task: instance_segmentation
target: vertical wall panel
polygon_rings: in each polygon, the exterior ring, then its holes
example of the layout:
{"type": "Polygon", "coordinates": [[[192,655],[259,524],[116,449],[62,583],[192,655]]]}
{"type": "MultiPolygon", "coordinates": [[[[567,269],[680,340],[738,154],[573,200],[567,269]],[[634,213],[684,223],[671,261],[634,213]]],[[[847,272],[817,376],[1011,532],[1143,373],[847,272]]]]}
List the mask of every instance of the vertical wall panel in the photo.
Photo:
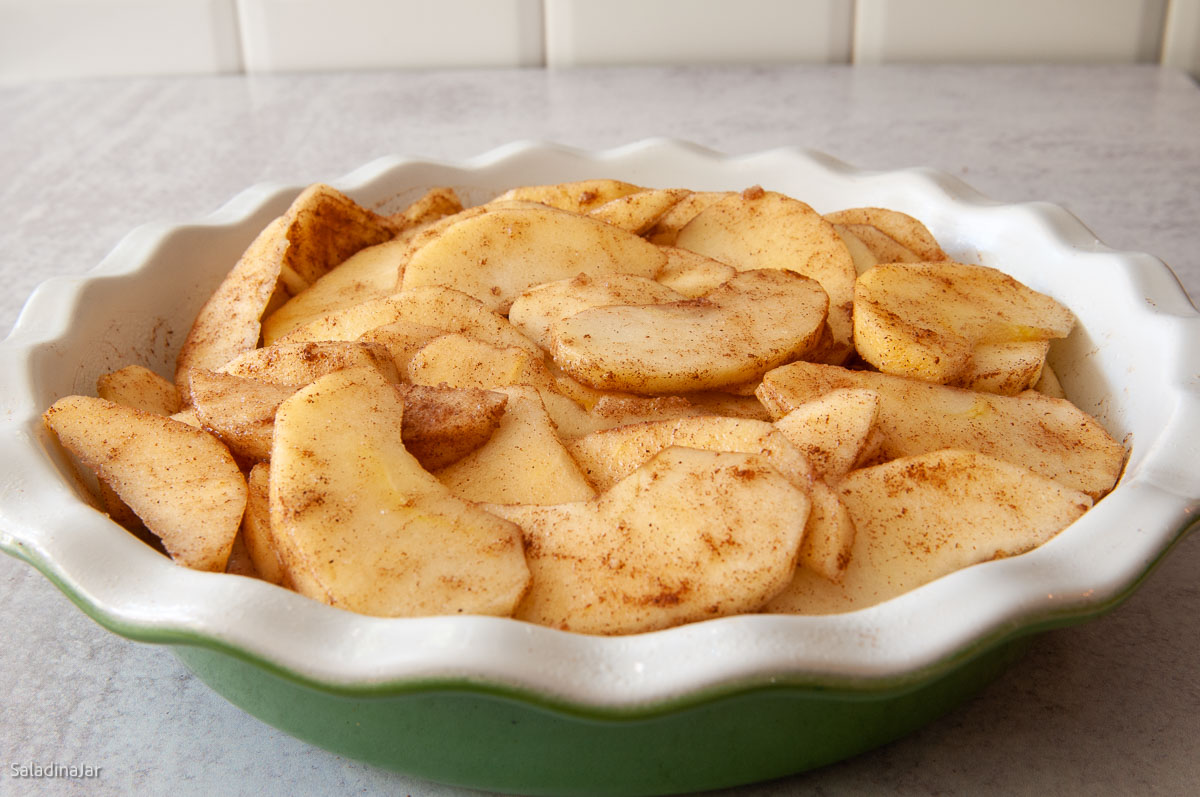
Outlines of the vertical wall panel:
{"type": "Polygon", "coordinates": [[[241,66],[234,0],[0,0],[0,80],[9,81],[145,74],[202,74],[240,71],[241,66]]]}
{"type": "Polygon", "coordinates": [[[848,0],[545,0],[547,62],[551,66],[646,64],[810,62],[847,62],[849,57],[854,5],[848,0]]]}
{"type": "Polygon", "coordinates": [[[1167,0],[946,0],[858,0],[854,46],[855,61],[862,63],[905,62],[1144,62],[1157,60],[1167,0]]]}
{"type": "Polygon", "coordinates": [[[1195,77],[1200,78],[1200,0],[1169,0],[1169,6],[1163,41],[1162,62],[1167,65],[1179,68],[1189,72],[1195,77]]]}
{"type": "Polygon", "coordinates": [[[246,68],[250,72],[430,67],[536,66],[543,62],[542,0],[297,0],[238,0],[246,68]]]}

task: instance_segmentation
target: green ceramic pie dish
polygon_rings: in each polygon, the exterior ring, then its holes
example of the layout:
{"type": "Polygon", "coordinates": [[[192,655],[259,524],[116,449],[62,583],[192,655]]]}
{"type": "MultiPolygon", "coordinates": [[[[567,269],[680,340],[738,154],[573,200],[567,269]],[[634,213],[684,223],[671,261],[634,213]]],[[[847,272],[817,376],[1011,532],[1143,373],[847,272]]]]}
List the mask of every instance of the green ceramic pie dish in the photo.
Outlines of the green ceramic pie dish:
{"type": "Polygon", "coordinates": [[[431,185],[452,185],[466,201],[482,201],[513,185],[605,176],[647,185],[734,190],[757,184],[802,198],[821,212],[868,204],[896,208],[922,218],[953,257],[999,268],[1070,306],[1080,320],[1075,332],[1052,351],[1052,362],[1070,397],[1128,445],[1129,461],[1119,487],[1049,543],[1027,554],[971,567],[867,610],[826,617],[743,615],[626,637],[592,637],[491,617],[372,618],[334,609],[257,580],[180,569],[94,510],[63,453],[41,427],[40,413],[61,395],[92,392],[97,375],[136,361],[168,375],[180,341],[200,305],[259,229],[288,205],[301,186],[257,186],[196,224],[141,227],[83,279],[50,281],[35,292],[0,352],[0,430],[7,455],[0,464],[0,547],[35,566],[101,625],[132,639],[169,645],[202,680],[241,708],[305,740],[351,757],[444,783],[529,794],[661,794],[722,787],[777,777],[839,760],[902,736],[950,709],[997,676],[1038,631],[1093,618],[1124,600],[1196,522],[1200,491],[1195,456],[1200,440],[1200,317],[1168,268],[1150,255],[1111,251],[1063,209],[1043,204],[1004,205],[987,200],[955,179],[925,170],[867,174],[815,153],[787,149],[731,158],[675,141],[654,140],[611,151],[590,153],[537,143],[515,144],[457,165],[396,157],[379,160],[332,184],[371,208],[397,209],[431,185]]]}

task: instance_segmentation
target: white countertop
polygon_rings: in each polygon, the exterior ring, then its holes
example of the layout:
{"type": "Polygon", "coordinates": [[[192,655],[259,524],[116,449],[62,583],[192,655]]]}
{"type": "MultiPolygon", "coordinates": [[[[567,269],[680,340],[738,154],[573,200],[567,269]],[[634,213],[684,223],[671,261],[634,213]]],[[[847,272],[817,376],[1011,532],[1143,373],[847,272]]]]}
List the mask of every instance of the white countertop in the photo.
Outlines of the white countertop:
{"type": "MultiPolygon", "coordinates": [[[[787,145],[821,150],[860,167],[883,170],[920,165],[948,170],[996,200],[1050,200],[1072,210],[1108,245],[1154,253],[1171,265],[1192,297],[1200,297],[1200,89],[1182,74],[1151,67],[924,67],[913,66],[512,71],[112,80],[0,86],[0,273],[8,287],[0,296],[0,328],[10,328],[30,291],[46,277],[83,274],[134,227],[149,221],[174,222],[202,217],[251,184],[266,180],[294,183],[334,179],[385,153],[463,159],[516,139],[535,138],[588,148],[607,148],[650,136],[674,136],[734,154],[787,145]]],[[[1193,794],[1200,780],[1200,543],[1185,539],[1129,601],[1097,622],[1040,636],[1029,654],[977,698],[905,740],[819,771],[728,792],[736,795],[829,794],[1193,794]]],[[[255,720],[208,690],[165,649],[129,642],[94,624],[33,569],[9,557],[0,557],[0,794],[302,794],[339,793],[474,794],[375,769],[309,746],[255,720]],[[13,764],[50,763],[100,767],[100,777],[81,781],[13,780],[13,764]]]]}

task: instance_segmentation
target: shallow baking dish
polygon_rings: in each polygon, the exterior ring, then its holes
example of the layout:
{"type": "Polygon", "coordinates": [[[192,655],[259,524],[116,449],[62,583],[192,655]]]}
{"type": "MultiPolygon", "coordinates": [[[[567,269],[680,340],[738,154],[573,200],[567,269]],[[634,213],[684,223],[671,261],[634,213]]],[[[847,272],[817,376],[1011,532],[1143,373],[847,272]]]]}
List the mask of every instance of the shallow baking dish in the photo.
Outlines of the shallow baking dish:
{"type": "Polygon", "coordinates": [[[1130,459],[1120,485],[1080,520],[1034,552],[968,568],[875,607],[835,617],[740,616],[614,639],[586,636],[491,617],[372,618],[334,609],[257,580],[179,568],[93,509],[39,416],[58,396],[93,392],[97,375],[135,361],[169,375],[177,349],[201,303],[260,229],[286,207],[303,186],[256,185],[198,223],[139,227],[83,278],[51,280],[34,293],[0,352],[3,458],[0,464],[0,547],[36,567],[103,627],[135,640],[166,644],[209,686],[252,714],[318,746],[440,782],[511,792],[649,794],[714,788],[781,776],[841,759],[899,737],[951,708],[997,675],[1035,632],[1092,618],[1123,601],[1196,521],[1200,483],[1195,457],[1200,436],[1200,317],[1166,265],[1146,254],[1111,251],[1069,213],[1051,204],[996,204],[949,176],[923,169],[881,173],[859,171],[818,153],[787,149],[732,158],[676,141],[652,140],[600,153],[537,143],[517,143],[459,164],[385,157],[331,183],[368,207],[393,211],[434,185],[453,185],[467,203],[486,200],[508,186],[605,176],[663,188],[738,189],[757,184],[801,198],[822,212],[871,204],[905,211],[923,220],[953,258],[1000,268],[1071,307],[1080,321],[1073,335],[1052,349],[1051,361],[1070,397],[1128,445],[1130,459]]]}

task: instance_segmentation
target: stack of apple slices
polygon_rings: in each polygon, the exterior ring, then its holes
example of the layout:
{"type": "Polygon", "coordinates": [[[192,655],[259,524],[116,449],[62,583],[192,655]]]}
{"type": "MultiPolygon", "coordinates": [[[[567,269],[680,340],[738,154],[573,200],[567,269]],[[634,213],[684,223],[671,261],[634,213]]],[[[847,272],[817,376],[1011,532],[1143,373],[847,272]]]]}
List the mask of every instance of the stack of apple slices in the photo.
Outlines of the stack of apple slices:
{"type": "Polygon", "coordinates": [[[485,204],[464,209],[452,190],[438,187],[390,217],[367,210],[328,186],[312,186],[261,233],[201,310],[180,353],[173,382],[135,364],[101,378],[96,397],[66,396],[44,413],[47,427],[99,480],[98,506],[185,566],[261,578],[334,606],[373,615],[493,614],[593,635],[634,633],[746,612],[833,613],[876,604],[962,567],[1030,550],[1063,530],[1113,488],[1126,453],[1098,422],[1064,399],[1045,357],[1053,340],[1070,335],[1075,319],[1065,306],[994,269],[951,261],[920,221],[892,209],[853,208],[822,215],[800,200],[756,187],[735,193],[646,187],[610,180],[516,187],[485,204]]]}

